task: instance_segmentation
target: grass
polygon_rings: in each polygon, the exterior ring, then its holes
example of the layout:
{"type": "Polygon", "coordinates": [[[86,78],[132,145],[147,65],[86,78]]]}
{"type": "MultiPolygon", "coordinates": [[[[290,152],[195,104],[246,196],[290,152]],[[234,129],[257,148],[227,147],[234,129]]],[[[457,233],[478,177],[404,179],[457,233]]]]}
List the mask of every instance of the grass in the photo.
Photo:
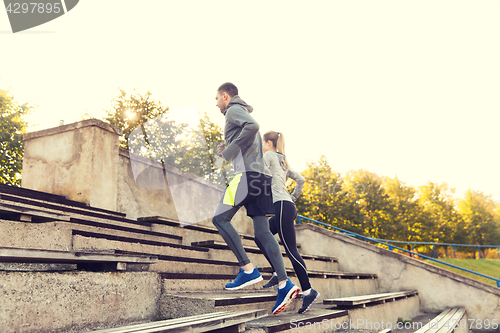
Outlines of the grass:
{"type": "MultiPolygon", "coordinates": [[[[500,279],[500,259],[453,259],[439,258],[438,260],[473,271],[495,278],[500,279]]],[[[470,273],[428,260],[424,260],[425,262],[451,271],[459,274],[476,280],[490,285],[497,286],[496,281],[489,279],[470,273]]]]}

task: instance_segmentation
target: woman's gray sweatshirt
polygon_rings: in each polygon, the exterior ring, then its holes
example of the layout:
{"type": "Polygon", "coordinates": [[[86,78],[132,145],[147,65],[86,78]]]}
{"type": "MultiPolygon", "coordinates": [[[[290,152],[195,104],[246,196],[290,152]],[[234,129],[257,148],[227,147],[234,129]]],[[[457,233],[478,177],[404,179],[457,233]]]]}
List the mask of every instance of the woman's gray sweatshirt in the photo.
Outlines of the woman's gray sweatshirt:
{"type": "Polygon", "coordinates": [[[285,156],[279,152],[271,151],[267,151],[264,155],[264,161],[271,171],[272,177],[272,189],[273,203],[280,201],[290,201],[295,202],[299,197],[305,182],[305,178],[297,172],[290,168],[286,168],[285,163],[285,156]],[[292,194],[289,193],[287,189],[286,182],[287,178],[291,178],[296,181],[296,185],[292,194]]]}

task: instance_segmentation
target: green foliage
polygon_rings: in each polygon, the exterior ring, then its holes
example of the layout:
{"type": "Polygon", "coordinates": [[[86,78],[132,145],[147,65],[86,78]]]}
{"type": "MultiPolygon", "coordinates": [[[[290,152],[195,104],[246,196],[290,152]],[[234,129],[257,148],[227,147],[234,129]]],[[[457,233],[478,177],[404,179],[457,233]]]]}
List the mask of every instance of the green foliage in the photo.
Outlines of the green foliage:
{"type": "Polygon", "coordinates": [[[138,127],[143,125],[143,124],[164,114],[168,111],[168,107],[163,107],[160,102],[157,102],[151,99],[151,94],[149,91],[144,95],[134,93],[129,96],[128,97],[126,92],[120,89],[120,93],[113,101],[114,104],[112,110],[106,110],[107,116],[103,119],[112,125],[122,129],[123,133],[120,139],[120,147],[128,150],[128,139],[131,133],[138,127]]]}
{"type": "Polygon", "coordinates": [[[397,322],[400,323],[404,324],[407,323],[413,323],[411,319],[407,320],[405,320],[401,317],[398,317],[398,318],[397,322]]]}
{"type": "Polygon", "coordinates": [[[31,107],[28,107],[27,104],[19,105],[7,91],[0,90],[0,179],[0,183],[5,184],[20,186],[21,180],[23,153],[24,155],[24,144],[22,136],[26,131],[27,122],[22,117],[31,111],[31,107]]]}
{"type": "Polygon", "coordinates": [[[463,230],[467,239],[469,240],[470,244],[484,245],[497,243],[500,235],[500,226],[497,213],[498,208],[493,200],[488,196],[480,192],[468,190],[465,195],[464,199],[460,200],[458,207],[459,212],[463,220],[463,230]]]}
{"type": "Polygon", "coordinates": [[[462,218],[455,208],[456,204],[452,197],[453,190],[449,188],[447,184],[437,184],[430,182],[428,184],[419,187],[419,205],[421,206],[423,215],[423,225],[433,242],[450,243],[463,243],[467,241],[467,237],[463,234],[463,222],[462,218]]]}
{"type": "Polygon", "coordinates": [[[178,169],[192,173],[212,182],[225,186],[227,182],[227,174],[231,173],[232,167],[221,158],[216,155],[216,147],[224,141],[222,129],[210,121],[206,113],[196,128],[190,128],[188,124],[175,121],[169,117],[168,107],[163,107],[160,102],[152,100],[150,91],[146,95],[134,94],[129,96],[121,89],[120,94],[114,101],[114,106],[112,110],[107,111],[107,115],[104,120],[121,129],[124,133],[120,139],[120,147],[127,149],[132,153],[144,156],[178,169]]]}
{"type": "MultiPolygon", "coordinates": [[[[381,177],[365,170],[350,171],[343,175],[333,172],[326,159],[323,155],[317,163],[310,163],[302,174],[306,179],[303,194],[296,203],[298,214],[320,221],[324,223],[369,237],[403,241],[495,245],[500,237],[500,207],[489,197],[480,192],[468,191],[464,199],[457,203],[452,196],[454,191],[445,184],[429,183],[416,189],[406,185],[397,178],[381,177]]],[[[415,246],[416,251],[424,254],[432,251],[431,246],[415,246]]],[[[461,248],[462,252],[475,251],[461,248]]]]}

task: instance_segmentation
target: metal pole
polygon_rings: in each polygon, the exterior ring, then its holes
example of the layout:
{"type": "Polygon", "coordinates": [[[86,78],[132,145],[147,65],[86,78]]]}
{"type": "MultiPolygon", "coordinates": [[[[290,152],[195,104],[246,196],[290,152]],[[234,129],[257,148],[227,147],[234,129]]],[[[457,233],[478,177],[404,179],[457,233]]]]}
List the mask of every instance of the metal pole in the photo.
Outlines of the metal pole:
{"type": "MultiPolygon", "coordinates": [[[[455,260],[456,258],[456,256],[455,245],[453,245],[453,251],[455,260]]],[[[500,258],[500,253],[499,256],[500,258]]]]}
{"type": "Polygon", "coordinates": [[[498,247],[497,249],[499,260],[500,258],[500,247],[498,247]]]}
{"type": "Polygon", "coordinates": [[[433,251],[433,255],[435,259],[436,257],[435,246],[433,243],[432,247],[433,251]]]}
{"type": "Polygon", "coordinates": [[[298,224],[301,224],[301,216],[298,216],[298,224]]]}

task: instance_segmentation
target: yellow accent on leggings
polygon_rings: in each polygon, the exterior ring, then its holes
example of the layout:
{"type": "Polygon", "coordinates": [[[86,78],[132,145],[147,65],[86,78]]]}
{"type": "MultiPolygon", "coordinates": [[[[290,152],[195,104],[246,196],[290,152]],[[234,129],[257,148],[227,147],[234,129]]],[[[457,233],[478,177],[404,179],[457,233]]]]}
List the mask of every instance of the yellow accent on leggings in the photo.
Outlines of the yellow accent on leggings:
{"type": "Polygon", "coordinates": [[[226,191],[224,195],[223,204],[234,206],[235,204],[235,198],[236,192],[242,176],[242,173],[236,175],[235,176],[231,181],[229,185],[226,189],[226,191]]]}

